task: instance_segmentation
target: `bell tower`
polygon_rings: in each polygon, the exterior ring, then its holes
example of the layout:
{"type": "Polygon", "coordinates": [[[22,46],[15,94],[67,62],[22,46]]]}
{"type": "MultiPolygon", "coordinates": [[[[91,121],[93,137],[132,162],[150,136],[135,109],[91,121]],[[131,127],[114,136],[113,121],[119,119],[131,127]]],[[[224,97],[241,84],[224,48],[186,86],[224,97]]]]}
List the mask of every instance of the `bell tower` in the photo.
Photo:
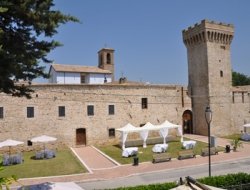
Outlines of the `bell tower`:
{"type": "Polygon", "coordinates": [[[217,23],[213,21],[203,20],[200,23],[194,25],[194,26],[182,31],[183,41],[187,49],[188,63],[188,84],[189,94],[191,98],[192,104],[194,133],[196,134],[207,135],[208,130],[205,118],[205,110],[206,106],[210,105],[213,115],[211,126],[212,133],[216,135],[224,135],[229,131],[224,129],[232,127],[231,116],[231,93],[232,77],[230,47],[234,34],[234,25],[222,23],[217,23]]]}
{"type": "Polygon", "coordinates": [[[98,67],[102,69],[111,71],[112,73],[112,81],[114,81],[114,49],[108,48],[102,48],[98,53],[98,57],[99,61],[98,63],[98,67]]]}

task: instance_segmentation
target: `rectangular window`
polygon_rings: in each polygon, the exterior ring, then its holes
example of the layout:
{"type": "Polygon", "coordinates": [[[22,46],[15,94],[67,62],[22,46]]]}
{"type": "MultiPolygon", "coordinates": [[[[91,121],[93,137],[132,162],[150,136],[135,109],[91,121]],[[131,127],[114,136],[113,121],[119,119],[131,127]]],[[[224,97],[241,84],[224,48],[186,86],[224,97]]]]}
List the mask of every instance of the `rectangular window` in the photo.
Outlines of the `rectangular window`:
{"type": "Polygon", "coordinates": [[[220,77],[223,77],[223,71],[221,69],[220,73],[220,77]]]}
{"type": "Polygon", "coordinates": [[[221,49],[225,50],[226,48],[226,46],[220,46],[221,49]]]}
{"type": "Polygon", "coordinates": [[[110,128],[109,131],[109,137],[115,137],[115,129],[114,128],[110,128]]]}
{"type": "Polygon", "coordinates": [[[34,107],[27,107],[27,118],[33,118],[34,116],[34,107]]]}
{"type": "Polygon", "coordinates": [[[65,106],[59,106],[58,109],[59,113],[59,117],[65,117],[65,106]]]}
{"type": "Polygon", "coordinates": [[[93,116],[94,114],[94,106],[92,105],[88,105],[87,108],[87,115],[89,116],[93,116]]]}
{"type": "Polygon", "coordinates": [[[142,98],[141,101],[142,109],[147,109],[148,107],[148,103],[147,98],[142,98]]]}
{"type": "Polygon", "coordinates": [[[108,107],[109,111],[109,115],[114,115],[115,114],[115,110],[114,105],[109,105],[108,107]]]}
{"type": "Polygon", "coordinates": [[[86,75],[81,75],[81,84],[82,84],[86,83],[85,76],[86,75]]]}
{"type": "Polygon", "coordinates": [[[0,107],[0,119],[3,119],[4,117],[4,111],[3,107],[0,107]]]}

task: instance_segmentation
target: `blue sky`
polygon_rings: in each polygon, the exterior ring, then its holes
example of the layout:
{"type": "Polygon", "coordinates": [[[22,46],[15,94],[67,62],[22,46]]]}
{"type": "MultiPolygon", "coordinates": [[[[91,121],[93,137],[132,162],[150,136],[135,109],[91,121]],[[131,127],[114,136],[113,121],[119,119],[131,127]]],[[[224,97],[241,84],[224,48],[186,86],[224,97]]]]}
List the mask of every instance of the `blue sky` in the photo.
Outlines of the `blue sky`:
{"type": "Polygon", "coordinates": [[[235,35],[231,47],[231,57],[233,70],[250,76],[250,10],[250,0],[211,0],[207,1],[199,0],[141,0],[77,0],[73,1],[65,0],[55,0],[55,5],[54,9],[58,9],[65,14],[70,14],[80,19],[82,23],[68,23],[59,27],[58,34],[53,37],[65,45],[56,49],[51,52],[48,57],[57,63],[62,64],[69,64],[93,66],[97,66],[98,62],[97,52],[102,48],[107,47],[115,49],[115,78],[118,79],[123,76],[130,80],[148,82],[156,84],[175,84],[188,85],[188,74],[186,49],[182,41],[182,30],[199,22],[204,19],[233,24],[235,27],[235,35]]]}

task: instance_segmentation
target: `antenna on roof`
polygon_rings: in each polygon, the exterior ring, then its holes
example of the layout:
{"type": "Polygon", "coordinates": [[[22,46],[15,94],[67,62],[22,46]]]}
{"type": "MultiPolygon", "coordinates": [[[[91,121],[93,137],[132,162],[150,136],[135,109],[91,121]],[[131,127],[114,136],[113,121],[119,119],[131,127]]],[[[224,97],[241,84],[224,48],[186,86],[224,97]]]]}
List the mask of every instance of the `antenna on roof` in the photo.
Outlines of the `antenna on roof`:
{"type": "Polygon", "coordinates": [[[107,43],[106,44],[105,42],[104,47],[107,48],[107,43]]]}

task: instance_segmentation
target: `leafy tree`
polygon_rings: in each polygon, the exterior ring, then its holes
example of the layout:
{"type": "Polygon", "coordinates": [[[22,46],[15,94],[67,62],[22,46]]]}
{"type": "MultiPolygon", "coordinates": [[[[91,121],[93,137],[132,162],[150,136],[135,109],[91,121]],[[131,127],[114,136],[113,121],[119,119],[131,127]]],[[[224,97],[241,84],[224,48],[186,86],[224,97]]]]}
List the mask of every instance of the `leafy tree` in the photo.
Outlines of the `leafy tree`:
{"type": "Polygon", "coordinates": [[[249,77],[246,75],[233,71],[232,74],[232,85],[235,86],[239,86],[250,85],[250,77],[249,77]]]}
{"type": "Polygon", "coordinates": [[[30,97],[30,93],[32,90],[28,88],[28,85],[21,85],[16,82],[21,81],[25,81],[29,82],[38,77],[48,78],[48,74],[44,70],[45,68],[39,65],[41,61],[45,63],[49,63],[52,61],[47,58],[47,54],[55,48],[61,45],[60,43],[51,39],[57,32],[57,28],[62,24],[64,24],[70,21],[75,22],[79,22],[77,18],[69,15],[63,15],[60,11],[51,9],[54,5],[53,0],[0,0],[0,91],[15,96],[23,96],[30,97]]]}

